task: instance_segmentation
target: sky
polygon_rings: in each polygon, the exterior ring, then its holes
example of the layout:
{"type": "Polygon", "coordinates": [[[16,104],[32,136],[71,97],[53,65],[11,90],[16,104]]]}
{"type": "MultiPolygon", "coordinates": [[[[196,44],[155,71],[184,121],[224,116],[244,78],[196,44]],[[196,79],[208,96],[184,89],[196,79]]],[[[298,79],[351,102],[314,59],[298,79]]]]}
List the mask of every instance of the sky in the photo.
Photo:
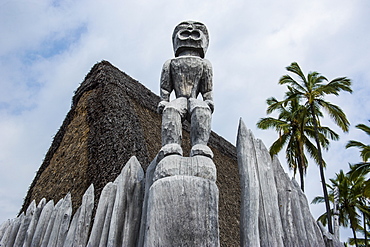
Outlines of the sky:
{"type": "MultiPolygon", "coordinates": [[[[171,1],[159,0],[154,1],[82,0],[26,0],[0,0],[0,189],[0,222],[16,217],[28,189],[55,135],[70,108],[73,94],[95,63],[106,60],[146,86],[155,93],[159,94],[159,80],[162,64],[173,55],[171,37],[173,29],[180,21],[195,20],[205,23],[210,33],[210,44],[206,57],[213,64],[213,74],[215,111],[213,115],[212,129],[235,145],[238,123],[240,118],[268,148],[278,135],[272,130],[260,130],[256,128],[257,121],[266,115],[266,99],[272,96],[282,100],[286,87],[278,84],[279,77],[288,73],[285,68],[293,62],[298,62],[305,74],[315,70],[330,79],[345,76],[352,80],[353,94],[341,93],[339,97],[328,97],[327,100],[340,106],[346,114],[351,124],[349,133],[342,133],[327,116],[321,122],[340,134],[340,140],[331,144],[329,151],[324,153],[324,158],[328,164],[325,177],[332,178],[342,169],[348,171],[348,164],[361,161],[357,149],[345,149],[345,144],[352,139],[369,143],[368,137],[354,126],[361,123],[367,124],[370,117],[370,105],[368,101],[370,93],[370,34],[369,30],[370,16],[370,2],[366,0],[312,0],[308,1],[282,0],[278,1],[268,0],[253,1],[247,0],[175,0],[171,1]]],[[[309,202],[322,193],[317,164],[310,162],[306,178],[306,193],[309,202]]],[[[315,218],[324,212],[324,205],[311,205],[311,211],[315,218]]],[[[294,175],[288,170],[282,153],[279,157],[287,173],[294,175]]],[[[350,231],[342,231],[341,239],[345,240],[351,235],[350,231]]]]}

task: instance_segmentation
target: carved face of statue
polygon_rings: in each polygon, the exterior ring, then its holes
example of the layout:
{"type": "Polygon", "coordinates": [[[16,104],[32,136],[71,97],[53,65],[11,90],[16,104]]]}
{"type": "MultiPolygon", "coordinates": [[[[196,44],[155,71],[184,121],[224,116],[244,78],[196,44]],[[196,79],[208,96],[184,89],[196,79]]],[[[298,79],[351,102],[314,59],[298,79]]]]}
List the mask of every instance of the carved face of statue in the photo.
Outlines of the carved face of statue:
{"type": "Polygon", "coordinates": [[[180,54],[185,51],[189,51],[196,52],[200,57],[204,58],[206,52],[208,47],[209,42],[209,38],[207,29],[205,25],[199,22],[189,21],[184,21],[177,25],[174,30],[172,38],[173,42],[173,46],[176,58],[180,54]]]}

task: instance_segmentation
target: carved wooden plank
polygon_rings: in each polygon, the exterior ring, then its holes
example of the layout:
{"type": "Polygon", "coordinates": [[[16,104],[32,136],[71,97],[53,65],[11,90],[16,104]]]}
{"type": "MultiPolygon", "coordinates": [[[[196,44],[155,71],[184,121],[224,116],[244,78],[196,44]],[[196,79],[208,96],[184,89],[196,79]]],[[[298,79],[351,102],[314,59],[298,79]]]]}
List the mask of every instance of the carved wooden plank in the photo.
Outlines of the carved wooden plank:
{"type": "Polygon", "coordinates": [[[302,211],[300,207],[299,195],[298,194],[297,190],[292,185],[291,197],[292,195],[292,213],[293,221],[296,231],[299,246],[306,246],[307,242],[307,238],[304,224],[306,223],[303,219],[302,211]]]}
{"type": "Polygon", "coordinates": [[[47,247],[49,242],[50,237],[53,229],[55,220],[57,216],[59,209],[61,206],[63,202],[63,199],[60,199],[55,206],[53,210],[48,223],[47,222],[47,227],[44,236],[43,235],[41,246],[43,247],[47,247]]]}
{"type": "Polygon", "coordinates": [[[3,235],[2,236],[1,240],[0,241],[0,246],[7,246],[8,241],[9,241],[12,230],[13,225],[14,221],[18,220],[17,219],[16,217],[16,219],[8,220],[8,223],[3,235]]]}
{"type": "Polygon", "coordinates": [[[139,162],[135,156],[132,156],[126,165],[128,166],[128,169],[123,173],[126,178],[126,185],[125,183],[127,200],[126,215],[124,224],[124,228],[122,244],[124,246],[136,246],[138,241],[142,208],[144,187],[144,172],[139,162]]]}
{"type": "Polygon", "coordinates": [[[25,240],[27,231],[36,209],[36,203],[37,202],[33,201],[32,202],[27,209],[26,212],[25,216],[22,221],[18,232],[14,243],[14,246],[22,246],[25,240]]]}
{"type": "Polygon", "coordinates": [[[257,163],[258,165],[257,170],[259,175],[260,187],[260,198],[263,200],[260,204],[261,209],[264,213],[260,215],[260,221],[265,223],[264,235],[267,237],[261,236],[261,245],[264,245],[262,241],[264,240],[267,242],[265,246],[284,246],[283,239],[283,230],[279,211],[278,202],[278,197],[274,178],[274,174],[273,169],[271,165],[272,161],[269,153],[262,141],[257,139],[255,142],[255,146],[257,155],[257,163]]]}
{"type": "Polygon", "coordinates": [[[157,155],[146,170],[145,185],[144,199],[143,203],[140,230],[138,243],[138,247],[144,247],[145,231],[147,223],[147,218],[148,200],[149,190],[153,183],[154,174],[157,164],[157,155]]]}
{"type": "Polygon", "coordinates": [[[33,235],[31,246],[33,247],[37,247],[41,245],[43,238],[47,229],[48,223],[52,214],[54,208],[54,204],[53,200],[51,200],[44,206],[41,212],[35,231],[34,236],[33,235]]]}
{"type": "Polygon", "coordinates": [[[284,171],[279,162],[276,155],[273,160],[273,165],[275,177],[275,181],[278,193],[278,202],[280,211],[280,215],[282,220],[282,224],[284,231],[284,244],[287,246],[299,246],[296,230],[293,220],[292,207],[292,195],[291,197],[292,189],[292,185],[288,176],[284,171]]]}
{"type": "Polygon", "coordinates": [[[115,201],[113,209],[112,218],[108,238],[108,242],[107,246],[132,246],[136,245],[138,239],[140,223],[142,203],[143,185],[144,172],[143,171],[140,164],[134,155],[126,164],[122,170],[121,174],[117,178],[115,182],[117,185],[117,189],[115,201]]]}
{"type": "Polygon", "coordinates": [[[69,228],[68,231],[64,244],[64,247],[69,247],[73,245],[73,243],[75,235],[77,224],[78,219],[81,211],[81,205],[77,210],[75,214],[74,215],[69,228]]]}
{"type": "Polygon", "coordinates": [[[257,171],[257,159],[254,144],[254,138],[251,132],[246,127],[243,121],[240,119],[237,140],[237,155],[241,187],[241,220],[240,224],[241,234],[241,246],[260,246],[260,237],[258,224],[259,220],[260,197],[259,190],[259,177],[257,171]]]}
{"type": "Polygon", "coordinates": [[[9,219],[5,221],[0,225],[0,241],[1,241],[3,237],[5,234],[5,233],[11,224],[13,222],[9,219]]]}
{"type": "Polygon", "coordinates": [[[108,210],[110,206],[114,204],[115,203],[110,201],[111,197],[111,193],[116,192],[112,190],[114,189],[113,182],[109,182],[103,189],[101,194],[96,212],[93,225],[90,236],[87,246],[99,246],[100,242],[100,240],[105,236],[102,236],[102,234],[107,216],[108,210]]]}
{"type": "Polygon", "coordinates": [[[77,222],[76,230],[73,243],[73,246],[85,246],[87,242],[88,238],[88,233],[90,229],[90,227],[92,212],[94,204],[94,188],[92,184],[91,184],[83,196],[82,201],[80,214],[78,219],[77,222]]]}
{"type": "Polygon", "coordinates": [[[99,246],[103,247],[107,246],[109,233],[111,221],[112,217],[113,209],[115,202],[117,189],[117,185],[116,183],[112,183],[111,193],[109,195],[108,202],[107,211],[101,235],[99,246]]]}
{"type": "Polygon", "coordinates": [[[298,184],[294,179],[290,180],[288,176],[284,171],[276,157],[273,160],[273,166],[275,177],[275,181],[278,192],[280,214],[284,231],[284,242],[285,246],[325,246],[324,240],[315,220],[311,215],[307,199],[303,192],[301,190],[298,184]]]}
{"type": "Polygon", "coordinates": [[[41,212],[46,203],[46,199],[44,197],[39,203],[35,210],[28,229],[26,233],[25,241],[24,242],[23,247],[27,247],[31,246],[32,240],[33,237],[38,223],[41,212]]]}
{"type": "Polygon", "coordinates": [[[69,226],[72,215],[72,203],[73,202],[69,201],[69,205],[64,213],[63,218],[61,222],[58,236],[57,241],[57,245],[55,246],[62,247],[65,241],[69,226]]]}
{"type": "Polygon", "coordinates": [[[122,231],[124,219],[124,211],[125,201],[126,197],[122,194],[124,194],[123,181],[122,182],[123,178],[122,172],[116,179],[114,182],[116,184],[117,188],[114,206],[113,207],[112,217],[111,219],[109,232],[107,246],[118,246],[121,241],[122,235],[122,231]]]}
{"type": "Polygon", "coordinates": [[[321,246],[325,243],[324,242],[322,235],[316,221],[310,213],[309,204],[306,197],[302,191],[299,185],[296,181],[292,181],[295,187],[296,192],[297,191],[300,203],[300,208],[302,212],[304,212],[302,215],[304,223],[305,230],[307,238],[307,243],[310,243],[311,246],[321,246]]]}
{"type": "Polygon", "coordinates": [[[3,242],[5,246],[14,246],[14,245],[16,238],[18,232],[22,222],[25,216],[25,214],[23,213],[13,221],[10,230],[8,235],[7,233],[6,239],[4,236],[3,240],[4,240],[3,242]]]}
{"type": "Polygon", "coordinates": [[[72,194],[68,193],[63,200],[56,214],[56,215],[52,231],[49,239],[48,246],[63,246],[64,241],[66,236],[69,223],[71,217],[72,205],[71,199],[71,195],[72,194]]]}

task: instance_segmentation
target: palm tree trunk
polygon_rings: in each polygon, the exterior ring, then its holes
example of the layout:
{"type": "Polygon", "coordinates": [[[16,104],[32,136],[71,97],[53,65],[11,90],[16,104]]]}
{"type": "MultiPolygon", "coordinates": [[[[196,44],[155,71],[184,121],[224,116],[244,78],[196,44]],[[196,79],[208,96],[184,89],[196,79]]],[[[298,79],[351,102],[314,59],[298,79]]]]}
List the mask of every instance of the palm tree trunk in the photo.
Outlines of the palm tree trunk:
{"type": "Polygon", "coordinates": [[[301,155],[300,152],[297,158],[298,170],[299,170],[300,180],[301,186],[300,186],[302,191],[304,192],[304,177],[303,164],[301,155]]]}
{"type": "MultiPolygon", "coordinates": [[[[305,162],[304,151],[302,141],[301,142],[297,144],[299,144],[299,170],[300,174],[301,188],[304,193],[304,181],[305,169],[306,165],[305,162]]],[[[302,133],[304,132],[302,131],[301,131],[302,133]]]]}
{"type": "Polygon", "coordinates": [[[334,233],[333,230],[331,212],[330,208],[330,204],[327,190],[324,172],[323,161],[322,155],[320,141],[319,143],[318,130],[318,125],[317,121],[313,104],[311,104],[310,107],[311,112],[313,120],[315,135],[315,139],[317,147],[318,154],[319,160],[319,167],[320,175],[322,186],[324,197],[325,204],[327,216],[328,227],[328,231],[332,234],[334,233]]]}
{"type": "Polygon", "coordinates": [[[301,187],[301,189],[304,193],[304,174],[303,169],[300,165],[299,169],[300,177],[301,187]]]}
{"type": "Polygon", "coordinates": [[[366,221],[366,216],[364,212],[363,213],[363,223],[364,227],[363,225],[364,231],[365,245],[365,247],[366,247],[368,246],[367,237],[366,221]]]}
{"type": "Polygon", "coordinates": [[[352,225],[351,223],[351,228],[352,230],[355,243],[355,246],[358,247],[357,239],[356,235],[356,231],[355,230],[352,226],[352,225]]]}

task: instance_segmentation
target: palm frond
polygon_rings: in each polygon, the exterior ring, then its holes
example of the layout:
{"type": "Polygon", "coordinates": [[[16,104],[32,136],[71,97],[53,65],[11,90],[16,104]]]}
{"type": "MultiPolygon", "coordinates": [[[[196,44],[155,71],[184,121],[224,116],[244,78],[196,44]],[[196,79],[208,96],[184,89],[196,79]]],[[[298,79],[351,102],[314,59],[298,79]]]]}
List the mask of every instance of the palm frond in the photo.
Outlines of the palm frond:
{"type": "Polygon", "coordinates": [[[257,123],[257,127],[261,129],[274,129],[277,131],[283,131],[287,128],[287,124],[285,121],[271,117],[267,117],[265,118],[261,118],[257,123]]]}
{"type": "MultiPolygon", "coordinates": [[[[331,87],[332,88],[337,89],[338,93],[340,91],[345,91],[351,93],[352,93],[352,91],[351,87],[350,87],[352,83],[350,79],[346,77],[339,77],[334,79],[327,84],[327,87],[331,87]]],[[[339,94],[334,94],[337,95],[339,94]]]]}
{"type": "Polygon", "coordinates": [[[366,124],[359,124],[355,126],[357,128],[363,131],[368,135],[370,135],[370,127],[365,125],[366,124]]]}
{"type": "Polygon", "coordinates": [[[353,140],[351,140],[349,141],[348,142],[345,147],[348,148],[353,147],[364,148],[367,146],[361,142],[353,140]]]}
{"type": "Polygon", "coordinates": [[[287,134],[283,134],[272,144],[269,150],[269,152],[271,156],[272,157],[277,154],[279,153],[286,143],[286,142],[288,139],[289,135],[287,134]]]}
{"type": "Polygon", "coordinates": [[[293,62],[287,67],[286,68],[287,70],[293,73],[294,73],[299,76],[302,81],[302,82],[306,83],[307,81],[305,76],[297,62],[293,62]]]}
{"type": "Polygon", "coordinates": [[[325,202],[324,201],[324,197],[320,196],[316,196],[312,201],[311,204],[317,204],[325,202]]]}
{"type": "Polygon", "coordinates": [[[345,114],[339,106],[332,104],[329,102],[322,100],[320,100],[319,103],[327,112],[339,128],[340,127],[344,132],[348,132],[349,126],[350,124],[345,114]]]}

